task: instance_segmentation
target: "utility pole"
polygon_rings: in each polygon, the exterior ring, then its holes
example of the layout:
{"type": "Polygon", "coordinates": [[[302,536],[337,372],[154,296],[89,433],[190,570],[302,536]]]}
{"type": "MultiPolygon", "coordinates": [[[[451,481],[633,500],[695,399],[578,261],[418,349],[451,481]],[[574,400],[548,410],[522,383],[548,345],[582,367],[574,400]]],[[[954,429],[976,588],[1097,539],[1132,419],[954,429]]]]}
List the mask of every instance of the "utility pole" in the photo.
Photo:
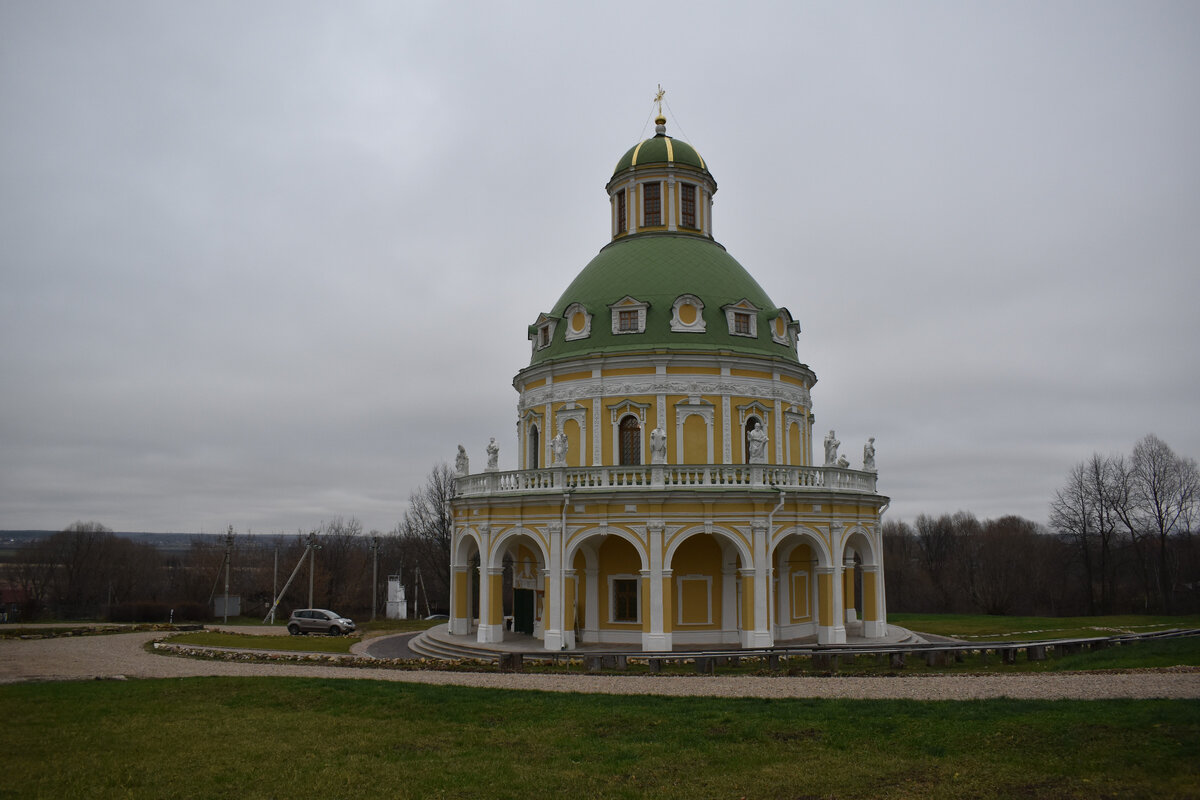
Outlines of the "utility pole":
{"type": "Polygon", "coordinates": [[[308,545],[310,558],[308,607],[313,608],[313,594],[315,567],[315,551],[321,548],[321,545],[317,543],[317,538],[316,531],[311,531],[308,537],[308,545]]]}
{"type": "Polygon", "coordinates": [[[371,588],[372,600],[371,622],[375,621],[376,615],[378,588],[378,579],[377,581],[378,564],[379,536],[373,534],[371,548],[373,555],[373,576],[371,588]]]}
{"type": "MultiPolygon", "coordinates": [[[[277,540],[274,547],[273,589],[272,594],[272,599],[278,596],[277,588],[278,568],[279,545],[277,540]]],[[[272,625],[275,623],[275,611],[276,607],[273,602],[270,611],[270,621],[272,625]]]]}
{"type": "Polygon", "coordinates": [[[228,622],[230,570],[231,553],[234,537],[233,527],[230,525],[227,532],[224,563],[225,571],[224,594],[224,615],[223,620],[226,625],[228,622]]]}

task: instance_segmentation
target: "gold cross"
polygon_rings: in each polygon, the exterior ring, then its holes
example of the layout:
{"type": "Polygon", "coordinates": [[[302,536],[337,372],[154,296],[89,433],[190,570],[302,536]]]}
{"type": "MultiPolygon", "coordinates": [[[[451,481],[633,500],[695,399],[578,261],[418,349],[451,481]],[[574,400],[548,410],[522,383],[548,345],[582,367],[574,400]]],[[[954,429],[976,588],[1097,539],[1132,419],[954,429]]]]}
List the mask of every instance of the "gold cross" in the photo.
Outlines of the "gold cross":
{"type": "Polygon", "coordinates": [[[654,99],[654,102],[658,103],[658,107],[659,115],[662,116],[662,101],[666,91],[662,89],[661,84],[658,84],[658,90],[654,99]]]}

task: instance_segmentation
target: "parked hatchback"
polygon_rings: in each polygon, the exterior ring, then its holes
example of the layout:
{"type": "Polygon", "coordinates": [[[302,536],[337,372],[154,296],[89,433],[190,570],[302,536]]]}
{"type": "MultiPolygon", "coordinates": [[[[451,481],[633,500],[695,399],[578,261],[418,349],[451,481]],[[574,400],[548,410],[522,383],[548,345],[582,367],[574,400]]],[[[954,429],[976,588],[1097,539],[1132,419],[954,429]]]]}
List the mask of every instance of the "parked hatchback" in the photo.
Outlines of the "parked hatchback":
{"type": "Polygon", "coordinates": [[[295,635],[311,633],[326,633],[333,636],[351,633],[356,630],[355,622],[327,609],[300,609],[292,612],[287,628],[290,634],[295,635]]]}

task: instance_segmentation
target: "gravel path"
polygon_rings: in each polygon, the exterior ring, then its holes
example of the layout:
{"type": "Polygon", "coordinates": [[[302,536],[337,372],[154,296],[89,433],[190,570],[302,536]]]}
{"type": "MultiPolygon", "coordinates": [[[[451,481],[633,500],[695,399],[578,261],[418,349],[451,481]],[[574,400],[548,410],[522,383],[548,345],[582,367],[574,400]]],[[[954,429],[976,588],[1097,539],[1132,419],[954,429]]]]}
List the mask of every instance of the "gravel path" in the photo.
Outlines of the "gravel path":
{"type": "Polygon", "coordinates": [[[295,676],[378,680],[564,692],[782,698],[947,699],[1021,698],[1025,699],[1200,698],[1200,670],[1088,673],[882,677],[780,677],[549,675],[416,671],[289,664],[255,664],[200,660],[152,654],[142,649],[146,643],[162,637],[163,633],[135,633],[28,640],[0,640],[0,683],[108,678],[163,678],[201,676],[295,676]]]}

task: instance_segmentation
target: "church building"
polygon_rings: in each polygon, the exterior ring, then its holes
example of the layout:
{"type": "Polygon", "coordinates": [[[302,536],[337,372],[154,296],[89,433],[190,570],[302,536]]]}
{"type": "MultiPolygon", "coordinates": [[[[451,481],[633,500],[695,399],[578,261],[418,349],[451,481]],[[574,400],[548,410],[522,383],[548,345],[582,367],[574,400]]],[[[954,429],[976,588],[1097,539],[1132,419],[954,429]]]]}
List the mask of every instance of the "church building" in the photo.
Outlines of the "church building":
{"type": "Polygon", "coordinates": [[[462,456],[453,496],[451,633],[494,644],[516,636],[536,636],[548,651],[595,644],[655,651],[692,646],[759,648],[804,639],[835,645],[852,635],[877,639],[887,635],[880,518],[890,500],[877,493],[873,438],[864,444],[862,466],[852,468],[832,431],[816,434],[811,394],[817,375],[797,357],[800,326],[713,237],[713,197],[718,187],[705,159],[691,145],[668,136],[660,107],[655,136],[632,146],[618,161],[607,186],[612,239],[577,275],[551,309],[538,314],[528,329],[531,361],[517,373],[516,470],[499,471],[495,440],[488,447],[487,469],[470,475],[462,456]]]}

